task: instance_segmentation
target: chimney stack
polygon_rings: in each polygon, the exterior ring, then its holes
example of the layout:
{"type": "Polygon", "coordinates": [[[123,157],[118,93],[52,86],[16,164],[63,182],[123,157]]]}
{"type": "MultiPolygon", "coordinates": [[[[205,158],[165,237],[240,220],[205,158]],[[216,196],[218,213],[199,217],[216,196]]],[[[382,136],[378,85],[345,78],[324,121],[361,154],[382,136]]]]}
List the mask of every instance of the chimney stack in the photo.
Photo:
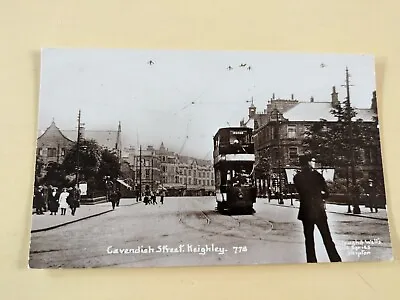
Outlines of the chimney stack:
{"type": "Polygon", "coordinates": [[[336,89],[334,85],[332,88],[331,99],[331,103],[332,107],[335,107],[340,104],[338,98],[338,92],[337,94],[336,89]]]}
{"type": "Polygon", "coordinates": [[[275,93],[273,93],[272,98],[273,101],[275,98],[275,93]]]}
{"type": "Polygon", "coordinates": [[[377,113],[377,102],[376,91],[373,91],[373,96],[371,100],[371,109],[372,109],[374,113],[377,113]]]}
{"type": "Polygon", "coordinates": [[[314,101],[314,97],[312,95],[310,101],[312,104],[314,101]]]}
{"type": "Polygon", "coordinates": [[[291,100],[294,100],[294,94],[291,94],[291,100]]]}

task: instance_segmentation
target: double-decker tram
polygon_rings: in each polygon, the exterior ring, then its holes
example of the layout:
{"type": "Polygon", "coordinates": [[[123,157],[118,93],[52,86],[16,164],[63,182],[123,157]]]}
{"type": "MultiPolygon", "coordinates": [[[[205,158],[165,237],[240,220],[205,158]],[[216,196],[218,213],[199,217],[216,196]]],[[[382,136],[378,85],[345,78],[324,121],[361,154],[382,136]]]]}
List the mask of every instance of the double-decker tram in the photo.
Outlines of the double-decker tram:
{"type": "Polygon", "coordinates": [[[231,211],[247,213],[254,213],[253,205],[256,201],[256,189],[253,177],[253,169],[255,161],[254,146],[252,139],[252,129],[245,127],[228,127],[224,128],[220,128],[214,137],[214,150],[213,154],[215,178],[217,210],[222,213],[226,210],[231,211]]]}

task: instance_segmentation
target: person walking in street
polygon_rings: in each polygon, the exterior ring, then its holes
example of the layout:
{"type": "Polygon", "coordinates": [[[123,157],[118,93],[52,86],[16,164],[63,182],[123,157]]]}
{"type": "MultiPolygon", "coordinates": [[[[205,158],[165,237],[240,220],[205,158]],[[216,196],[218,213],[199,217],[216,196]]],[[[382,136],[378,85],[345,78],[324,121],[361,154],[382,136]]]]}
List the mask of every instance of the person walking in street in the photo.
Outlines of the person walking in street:
{"type": "Polygon", "coordinates": [[[116,202],[116,206],[119,207],[120,201],[122,195],[121,194],[120,188],[117,188],[116,193],[116,199],[117,197],[116,202]]]}
{"type": "Polygon", "coordinates": [[[298,219],[302,221],[305,239],[306,257],[308,263],[316,263],[317,261],[315,250],[314,233],[314,227],[317,226],[322,237],[328,255],[331,262],[341,262],[341,258],[332,239],[327,220],[327,215],[324,206],[324,200],[330,195],[324,177],[318,172],[312,169],[309,157],[305,155],[299,157],[299,160],[301,169],[294,177],[294,184],[296,189],[299,194],[300,202],[300,206],[298,215],[298,219]]]}
{"type": "Polygon", "coordinates": [[[160,203],[163,204],[164,202],[164,198],[166,194],[164,188],[161,192],[160,203]]]}
{"type": "Polygon", "coordinates": [[[372,179],[369,179],[367,186],[365,187],[365,191],[367,198],[368,201],[367,201],[370,208],[370,211],[373,212],[377,213],[378,211],[377,202],[377,193],[372,179]]]}
{"type": "Polygon", "coordinates": [[[157,204],[156,196],[155,192],[152,191],[150,192],[151,196],[152,204],[155,205],[157,204]]]}
{"type": "Polygon", "coordinates": [[[66,211],[68,207],[67,198],[68,200],[69,193],[67,192],[67,188],[63,188],[62,192],[59,197],[59,204],[61,211],[61,215],[66,215],[66,211]]]}
{"type": "Polygon", "coordinates": [[[68,191],[69,195],[67,198],[67,202],[71,210],[71,215],[74,216],[77,208],[79,205],[79,189],[75,189],[71,187],[68,191]]]}
{"type": "Polygon", "coordinates": [[[110,200],[112,205],[112,209],[114,210],[117,202],[118,200],[118,195],[116,191],[112,191],[110,195],[110,200]]]}
{"type": "Polygon", "coordinates": [[[59,206],[59,196],[57,192],[57,188],[55,187],[51,187],[47,190],[49,191],[48,200],[48,206],[50,213],[50,215],[57,215],[58,210],[59,206]]]}
{"type": "Polygon", "coordinates": [[[35,198],[35,202],[36,214],[39,215],[44,215],[43,209],[45,206],[45,200],[43,186],[40,185],[36,191],[35,198]]]}
{"type": "Polygon", "coordinates": [[[34,199],[34,206],[36,209],[36,214],[39,215],[44,215],[43,208],[45,204],[43,188],[44,187],[40,186],[35,190],[34,199]]]}

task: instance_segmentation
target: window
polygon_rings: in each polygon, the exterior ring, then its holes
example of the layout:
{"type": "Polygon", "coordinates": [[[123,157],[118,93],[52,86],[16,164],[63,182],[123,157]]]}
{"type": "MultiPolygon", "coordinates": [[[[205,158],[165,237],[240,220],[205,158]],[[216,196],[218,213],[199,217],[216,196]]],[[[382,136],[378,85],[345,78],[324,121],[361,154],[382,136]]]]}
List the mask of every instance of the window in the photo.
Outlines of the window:
{"type": "Polygon", "coordinates": [[[179,180],[182,185],[183,181],[182,177],[179,178],[179,179],[179,180]]]}
{"type": "Polygon", "coordinates": [[[67,149],[63,148],[61,150],[61,156],[65,156],[66,152],[66,150],[67,149]]]}
{"type": "Polygon", "coordinates": [[[184,184],[187,184],[187,178],[185,176],[184,180],[184,184]]]}
{"type": "Polygon", "coordinates": [[[188,184],[191,185],[191,178],[188,178],[188,184]]]}
{"type": "Polygon", "coordinates": [[[140,170],[136,170],[136,177],[139,178],[140,178],[140,170]]]}
{"type": "Polygon", "coordinates": [[[184,170],[184,174],[186,177],[187,173],[187,170],[185,168],[184,170]]]}
{"type": "Polygon", "coordinates": [[[43,154],[43,149],[42,148],[38,148],[37,150],[37,154],[40,156],[44,155],[43,154]]]}
{"type": "Polygon", "coordinates": [[[291,139],[292,138],[296,138],[296,126],[294,125],[288,125],[287,128],[287,137],[291,139]]]}
{"type": "Polygon", "coordinates": [[[56,157],[57,155],[57,149],[55,148],[48,148],[48,157],[56,157]]]}
{"type": "Polygon", "coordinates": [[[210,184],[210,180],[208,178],[207,182],[207,186],[211,185],[210,184]]]}
{"type": "Polygon", "coordinates": [[[148,169],[146,169],[145,172],[146,179],[150,178],[150,170],[148,169]]]}
{"type": "Polygon", "coordinates": [[[179,183],[179,176],[175,176],[175,183],[179,183]]]}
{"type": "Polygon", "coordinates": [[[197,179],[195,177],[194,179],[194,183],[196,186],[197,182],[197,179]]]}
{"type": "Polygon", "coordinates": [[[166,172],[166,166],[161,166],[161,168],[162,172],[166,172]]]}
{"type": "Polygon", "coordinates": [[[290,147],[289,150],[289,158],[292,159],[296,159],[298,155],[298,149],[295,147],[290,147]]]}
{"type": "Polygon", "coordinates": [[[304,125],[304,137],[306,137],[310,134],[311,126],[312,125],[304,125]]]}
{"type": "Polygon", "coordinates": [[[214,180],[211,180],[211,185],[214,185],[214,180]]]}
{"type": "Polygon", "coordinates": [[[166,157],[164,156],[162,156],[162,161],[165,162],[166,161],[166,157]]]}
{"type": "Polygon", "coordinates": [[[192,173],[191,170],[188,170],[189,176],[193,175],[190,173],[192,173]]]}

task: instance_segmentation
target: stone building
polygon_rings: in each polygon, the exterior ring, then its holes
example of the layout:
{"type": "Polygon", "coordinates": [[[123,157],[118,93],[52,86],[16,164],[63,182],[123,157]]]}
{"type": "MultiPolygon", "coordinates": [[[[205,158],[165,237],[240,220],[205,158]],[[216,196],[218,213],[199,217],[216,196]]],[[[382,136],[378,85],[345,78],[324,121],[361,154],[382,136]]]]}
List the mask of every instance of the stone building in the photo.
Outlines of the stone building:
{"type": "Polygon", "coordinates": [[[141,183],[143,191],[146,185],[155,190],[163,188],[167,190],[168,195],[182,196],[185,195],[205,195],[214,193],[215,189],[214,184],[214,176],[212,164],[210,161],[203,160],[181,155],[169,150],[161,143],[159,149],[155,149],[152,145],[142,150],[132,147],[125,149],[122,159],[130,164],[136,175],[134,181],[137,189],[141,183]],[[140,156],[143,162],[140,165],[140,156]]]}
{"type": "MultiPolygon", "coordinates": [[[[77,137],[77,130],[65,130],[59,129],[53,120],[49,127],[46,130],[38,132],[37,145],[37,155],[42,159],[44,163],[53,162],[62,163],[67,150],[71,148],[76,143],[77,137]]],[[[81,133],[82,138],[95,140],[100,146],[116,152],[118,156],[121,156],[122,145],[121,136],[121,124],[118,125],[118,130],[86,130],[82,126],[81,133]]]]}
{"type": "MultiPolygon", "coordinates": [[[[333,88],[330,101],[322,102],[315,102],[312,96],[309,102],[296,100],[293,96],[288,100],[271,98],[263,114],[254,117],[255,120],[260,120],[255,125],[253,136],[257,168],[255,174],[259,195],[263,196],[267,194],[267,189],[273,185],[277,188],[279,175],[281,172],[281,179],[285,180],[286,176],[285,169],[292,169],[298,167],[298,155],[304,152],[302,144],[306,132],[314,122],[318,122],[322,119],[332,122],[336,122],[336,117],[331,113],[331,109],[339,102],[338,95],[334,86],[333,88]]],[[[366,123],[376,127],[375,117],[377,116],[376,105],[376,93],[374,92],[370,108],[355,108],[356,118],[361,119],[366,123]]],[[[365,176],[370,176],[369,173],[374,172],[378,165],[377,160],[372,159],[374,149],[365,149],[363,159],[357,163],[357,167],[365,172],[365,176]]]]}

